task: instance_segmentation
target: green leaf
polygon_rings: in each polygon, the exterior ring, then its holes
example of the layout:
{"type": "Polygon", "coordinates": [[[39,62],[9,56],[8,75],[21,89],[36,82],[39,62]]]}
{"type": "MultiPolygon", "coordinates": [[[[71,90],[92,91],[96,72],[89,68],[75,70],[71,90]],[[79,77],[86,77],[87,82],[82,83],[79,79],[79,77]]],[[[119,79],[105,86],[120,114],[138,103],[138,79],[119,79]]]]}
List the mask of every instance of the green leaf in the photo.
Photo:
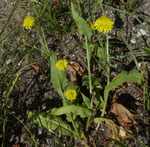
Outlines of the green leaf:
{"type": "Polygon", "coordinates": [[[51,52],[50,60],[51,62],[51,82],[54,89],[62,96],[63,96],[63,92],[65,88],[66,88],[68,84],[67,81],[69,80],[67,80],[65,71],[63,71],[56,69],[56,64],[57,60],[56,56],[54,52],[51,52]]]}
{"type": "Polygon", "coordinates": [[[100,58],[104,59],[105,57],[104,47],[100,47],[95,44],[89,44],[90,49],[94,54],[96,56],[100,58]]]}
{"type": "Polygon", "coordinates": [[[80,88],[77,81],[74,81],[70,83],[70,86],[69,84],[65,90],[66,91],[70,89],[73,89],[77,91],[78,93],[80,89],[80,88]]]}
{"type": "Polygon", "coordinates": [[[86,106],[86,107],[90,109],[90,99],[87,97],[82,93],[81,93],[83,100],[86,106]]]}
{"type": "MultiPolygon", "coordinates": [[[[92,84],[91,82],[92,86],[92,89],[98,86],[99,87],[101,87],[101,85],[98,78],[96,77],[92,77],[91,81],[92,79],[92,84]]],[[[87,86],[88,90],[89,88],[89,79],[88,75],[84,75],[82,78],[82,86],[87,86]]]]}
{"type": "Polygon", "coordinates": [[[102,109],[104,105],[104,101],[101,95],[98,96],[100,97],[96,97],[95,102],[94,100],[95,106],[96,109],[100,109],[101,110],[102,109]]]}
{"type": "Polygon", "coordinates": [[[74,19],[76,24],[78,28],[78,33],[79,31],[80,35],[84,35],[87,36],[87,37],[89,40],[92,35],[92,31],[87,22],[81,17],[79,15],[73,3],[71,1],[71,8],[73,19],[74,19]]]}
{"type": "Polygon", "coordinates": [[[125,71],[123,71],[123,72],[117,75],[110,83],[110,84],[105,87],[104,94],[104,105],[101,116],[104,116],[106,108],[106,105],[108,97],[110,91],[115,89],[116,88],[121,84],[125,82],[137,82],[138,84],[142,84],[141,83],[143,79],[143,75],[137,71],[130,71],[129,73],[125,71]]]}
{"type": "Polygon", "coordinates": [[[100,118],[95,118],[94,121],[94,123],[101,123],[107,121],[109,121],[109,119],[104,119],[106,118],[98,117],[100,118]]]}
{"type": "Polygon", "coordinates": [[[29,111],[28,114],[28,119],[34,123],[40,125],[38,126],[46,128],[50,130],[57,131],[63,135],[71,136],[72,137],[76,137],[76,134],[72,129],[69,124],[65,123],[59,116],[48,115],[50,114],[46,112],[35,112],[29,111]]]}
{"type": "Polygon", "coordinates": [[[45,34],[43,29],[41,26],[42,36],[41,35],[39,32],[40,31],[37,31],[39,38],[39,40],[41,44],[41,55],[46,58],[49,57],[51,52],[49,48],[48,47],[46,40],[45,34]]]}
{"type": "Polygon", "coordinates": [[[100,58],[105,59],[104,48],[97,47],[99,48],[94,49],[94,55],[100,58]]]}
{"type": "Polygon", "coordinates": [[[106,97],[108,95],[109,91],[113,90],[123,83],[126,82],[137,82],[138,84],[142,84],[141,83],[143,79],[143,75],[140,73],[136,71],[130,71],[129,73],[125,71],[123,71],[123,72],[119,74],[111,81],[109,85],[105,87],[104,93],[104,97],[106,97]]]}
{"type": "Polygon", "coordinates": [[[78,115],[82,117],[83,118],[91,116],[93,113],[91,112],[93,111],[85,107],[81,106],[71,105],[66,105],[68,106],[63,106],[59,108],[53,108],[50,112],[51,115],[59,115],[68,114],[72,112],[74,116],[75,114],[77,116],[78,115]]]}

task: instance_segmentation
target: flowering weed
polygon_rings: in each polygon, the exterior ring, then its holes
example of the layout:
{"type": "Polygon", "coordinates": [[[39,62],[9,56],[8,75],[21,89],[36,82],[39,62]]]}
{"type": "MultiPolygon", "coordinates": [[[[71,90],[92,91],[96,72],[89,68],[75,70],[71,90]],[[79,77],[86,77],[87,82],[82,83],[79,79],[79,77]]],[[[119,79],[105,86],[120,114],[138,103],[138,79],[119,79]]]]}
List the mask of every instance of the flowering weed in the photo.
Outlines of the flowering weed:
{"type": "MultiPolygon", "coordinates": [[[[0,116],[3,121],[2,133],[1,136],[7,135],[7,129],[5,129],[7,122],[7,113],[11,110],[7,105],[8,101],[17,95],[21,99],[23,96],[23,100],[18,101],[19,110],[30,105],[28,103],[23,108],[20,101],[24,104],[26,96],[30,96],[30,92],[35,91],[34,95],[42,95],[42,99],[34,98],[43,103],[38,103],[38,110],[43,112],[31,112],[27,113],[29,119],[40,126],[52,131],[56,131],[63,135],[75,138],[73,144],[77,139],[82,143],[91,145],[88,139],[92,131],[97,132],[100,124],[104,122],[107,124],[110,120],[110,110],[112,106],[112,101],[115,102],[118,89],[125,83],[133,82],[140,87],[143,81],[143,76],[146,70],[145,54],[142,53],[142,57],[139,58],[139,52],[135,52],[134,47],[130,41],[129,33],[126,29],[133,35],[136,31],[136,26],[133,32],[129,25],[125,23],[126,16],[133,17],[139,22],[139,26],[144,26],[148,19],[143,19],[144,23],[139,19],[144,17],[140,13],[136,14],[136,11],[131,11],[136,1],[132,0],[122,1],[120,9],[117,9],[117,2],[110,0],[105,1],[101,0],[92,1],[80,0],[75,1],[47,0],[40,1],[34,0],[27,2],[30,7],[26,13],[30,13],[34,16],[28,16],[16,26],[16,32],[12,30],[13,37],[11,36],[6,40],[8,34],[5,34],[1,40],[0,57],[0,71],[2,72],[0,82],[1,95],[0,106],[0,116]],[[26,68],[30,69],[35,63],[44,65],[43,71],[38,70],[32,71],[38,74],[36,81],[43,91],[42,94],[37,92],[38,90],[33,90],[34,86],[34,82],[30,82],[32,88],[30,88],[30,84],[26,83],[28,74],[26,75],[26,68]],[[8,54],[4,51],[6,47],[12,47],[16,45],[14,54],[10,58],[9,56],[12,52],[8,54]],[[127,64],[132,60],[135,64],[134,71],[124,71],[125,69],[132,70],[127,64]],[[48,90],[53,91],[55,95],[45,93],[45,81],[48,83],[48,90]],[[74,65],[78,63],[85,67],[85,71],[82,75],[81,70],[74,65]],[[58,106],[54,105],[53,101],[47,103],[51,98],[57,101],[59,99],[58,106]],[[122,27],[116,27],[119,19],[123,19],[122,27]],[[22,91],[26,87],[21,85],[29,85],[29,88],[22,91]],[[24,75],[26,80],[22,81],[22,75],[24,75]],[[34,28],[34,31],[24,31],[34,28]],[[68,70],[70,65],[73,70],[68,70]],[[5,68],[10,65],[13,68],[5,68]],[[20,71],[18,75],[14,73],[20,71]],[[14,37],[17,33],[17,39],[14,37]],[[140,60],[142,60],[142,67],[141,65],[140,60]],[[72,80],[73,76],[77,77],[72,80]],[[21,31],[21,35],[17,32],[21,31]],[[14,43],[16,39],[18,43],[14,43]],[[82,51],[82,48],[87,49],[82,51]],[[49,84],[49,79],[52,84],[49,84]],[[97,127],[94,126],[97,122],[97,127]],[[10,41],[9,45],[6,43],[10,41]],[[126,11],[127,8],[130,12],[126,11]],[[72,40],[73,37],[75,44],[72,40]],[[34,57],[38,54],[37,58],[34,57]],[[45,80],[46,76],[48,80],[45,80]],[[120,13],[122,14],[120,18],[120,13]],[[9,81],[10,76],[11,80],[9,81]]],[[[145,113],[150,107],[150,100],[148,99],[149,93],[146,89],[145,81],[143,91],[143,100],[140,101],[142,106],[146,104],[143,109],[145,113]]],[[[2,28],[0,34],[5,33],[4,29],[8,27],[8,31],[12,27],[11,18],[20,0],[16,4],[15,8],[2,28]]],[[[120,128],[123,128],[126,132],[131,133],[131,130],[120,123],[120,128]]],[[[3,137],[2,146],[5,144],[5,137],[3,137]]],[[[36,147],[37,145],[36,140],[32,137],[36,147]]],[[[115,140],[120,141],[121,135],[120,138],[112,138],[115,140]]],[[[115,136],[111,130],[113,136],[107,136],[110,138],[115,136]]],[[[144,36],[148,34],[145,31],[144,36]]],[[[147,38],[145,42],[149,43],[147,38]]],[[[101,145],[98,142],[96,146],[101,145]]],[[[30,110],[34,109],[26,108],[30,110]]]]}
{"type": "Polygon", "coordinates": [[[77,94],[76,90],[70,89],[66,91],[65,94],[66,98],[71,101],[75,100],[77,96],[77,94]]]}
{"type": "Polygon", "coordinates": [[[114,22],[109,18],[105,16],[101,16],[103,17],[98,18],[94,23],[92,26],[92,29],[94,29],[98,31],[99,32],[101,32],[105,34],[109,32],[113,29],[114,22]]]}
{"type": "Polygon", "coordinates": [[[67,66],[68,63],[66,59],[60,59],[58,62],[57,60],[56,67],[58,70],[65,70],[67,66]]]}
{"type": "Polygon", "coordinates": [[[23,26],[24,27],[27,29],[31,29],[31,27],[33,27],[35,23],[35,21],[34,17],[30,16],[28,17],[27,17],[24,19],[23,26]]]}

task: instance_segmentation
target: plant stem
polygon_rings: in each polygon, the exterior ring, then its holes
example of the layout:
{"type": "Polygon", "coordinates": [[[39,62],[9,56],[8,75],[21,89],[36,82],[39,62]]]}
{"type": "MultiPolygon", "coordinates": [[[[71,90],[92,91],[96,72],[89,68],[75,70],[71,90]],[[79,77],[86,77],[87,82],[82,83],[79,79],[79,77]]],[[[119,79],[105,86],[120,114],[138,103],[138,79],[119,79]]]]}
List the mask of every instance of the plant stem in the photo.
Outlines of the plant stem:
{"type": "Polygon", "coordinates": [[[7,26],[11,19],[18,6],[20,2],[20,0],[17,0],[8,18],[6,22],[2,28],[0,32],[0,36],[1,36],[7,26]]]}
{"type": "MultiPolygon", "coordinates": [[[[88,69],[88,75],[89,83],[90,95],[91,97],[92,95],[92,86],[91,73],[90,62],[91,54],[90,49],[88,45],[87,37],[85,36],[86,50],[87,55],[88,69]]],[[[86,126],[86,131],[88,131],[89,123],[90,125],[90,119],[92,118],[88,118],[86,126]]],[[[91,102],[90,106],[91,104],[91,110],[93,107],[93,102],[92,97],[91,98],[91,102]]]]}
{"type": "Polygon", "coordinates": [[[104,104],[102,112],[101,117],[105,117],[104,116],[106,109],[107,102],[108,98],[108,93],[104,98],[104,104]]]}
{"type": "MultiPolygon", "coordinates": [[[[106,35],[106,57],[107,63],[106,67],[107,71],[107,87],[110,83],[110,72],[109,61],[110,63],[109,58],[109,45],[108,36],[108,32],[106,35]]],[[[106,109],[107,102],[108,98],[108,94],[105,98],[104,96],[104,104],[101,116],[102,118],[104,116],[106,109]]]]}
{"type": "Polygon", "coordinates": [[[104,0],[100,0],[100,3],[99,1],[101,9],[103,14],[104,17],[105,15],[104,8],[103,7],[103,3],[102,5],[103,1],[104,0]]]}
{"type": "Polygon", "coordinates": [[[86,131],[88,131],[88,128],[91,122],[91,117],[92,116],[88,117],[86,125],[86,131]]]}
{"type": "MultiPolygon", "coordinates": [[[[107,77],[107,87],[110,83],[110,72],[109,61],[110,63],[109,58],[109,44],[108,37],[108,33],[106,33],[106,63],[107,77]]],[[[108,98],[108,94],[105,98],[104,96],[104,104],[102,112],[101,117],[104,117],[106,109],[107,102],[108,98]]],[[[100,123],[99,123],[96,128],[96,132],[97,131],[100,125],[100,123]]]]}
{"type": "Polygon", "coordinates": [[[78,137],[80,138],[80,136],[74,122],[72,114],[73,116],[73,113],[72,113],[70,114],[69,115],[69,116],[71,120],[73,126],[78,137]]]}
{"type": "MultiPolygon", "coordinates": [[[[92,95],[92,88],[91,75],[90,62],[90,50],[88,44],[87,37],[85,36],[86,50],[87,55],[88,69],[88,73],[89,83],[89,87],[90,91],[89,89],[90,95],[92,95]]],[[[92,104],[93,106],[92,102],[92,98],[91,101],[91,108],[93,107],[92,104]]]]}
{"type": "Polygon", "coordinates": [[[66,106],[67,104],[65,97],[62,91],[61,97],[62,95],[63,102],[63,106],[66,106]]]}
{"type": "Polygon", "coordinates": [[[109,85],[110,81],[110,73],[109,60],[109,48],[108,37],[108,33],[106,33],[106,53],[107,67],[107,85],[109,85]]]}
{"type": "Polygon", "coordinates": [[[138,70],[139,71],[140,71],[140,67],[137,59],[136,60],[136,56],[135,56],[133,51],[131,47],[128,43],[123,34],[124,33],[120,33],[120,35],[125,44],[129,50],[131,54],[136,66],[138,70]]]}

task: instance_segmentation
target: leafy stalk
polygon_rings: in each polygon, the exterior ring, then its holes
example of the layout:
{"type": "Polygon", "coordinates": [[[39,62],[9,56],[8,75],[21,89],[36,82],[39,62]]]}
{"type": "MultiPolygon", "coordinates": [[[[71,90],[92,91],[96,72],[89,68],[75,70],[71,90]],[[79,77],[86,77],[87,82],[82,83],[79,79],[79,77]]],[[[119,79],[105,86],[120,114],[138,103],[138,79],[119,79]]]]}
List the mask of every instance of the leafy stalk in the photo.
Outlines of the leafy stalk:
{"type": "Polygon", "coordinates": [[[109,60],[109,46],[108,37],[108,33],[106,33],[106,51],[107,65],[107,85],[109,85],[110,81],[110,73],[109,60]]]}
{"type": "MultiPolygon", "coordinates": [[[[107,66],[106,64],[107,70],[107,86],[109,86],[110,82],[110,73],[109,60],[109,46],[108,37],[108,33],[106,33],[106,54],[107,66]]],[[[108,94],[105,98],[104,96],[104,103],[103,110],[101,116],[103,117],[105,113],[107,102],[108,98],[108,94]]]]}
{"type": "Polygon", "coordinates": [[[71,120],[73,126],[78,137],[80,138],[80,136],[76,127],[75,123],[73,119],[73,113],[69,113],[71,114],[68,114],[71,120]]]}
{"type": "MultiPolygon", "coordinates": [[[[90,49],[88,45],[87,36],[85,36],[86,50],[87,55],[88,69],[88,74],[89,82],[90,96],[92,93],[92,87],[91,74],[90,61],[90,56],[91,52],[90,54],[90,49]]],[[[92,98],[91,101],[91,108],[93,107],[92,104],[93,106],[92,102],[92,98]]]]}

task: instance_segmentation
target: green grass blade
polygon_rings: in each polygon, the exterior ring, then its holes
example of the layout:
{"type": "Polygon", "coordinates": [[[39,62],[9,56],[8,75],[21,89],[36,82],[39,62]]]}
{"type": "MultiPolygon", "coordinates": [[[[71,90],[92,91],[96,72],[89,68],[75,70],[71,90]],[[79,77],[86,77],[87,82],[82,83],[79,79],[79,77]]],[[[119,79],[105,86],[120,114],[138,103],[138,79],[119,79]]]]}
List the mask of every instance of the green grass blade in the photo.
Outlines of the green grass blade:
{"type": "Polygon", "coordinates": [[[8,112],[8,113],[18,120],[25,128],[29,133],[31,136],[35,145],[35,147],[39,147],[37,145],[37,143],[33,135],[27,126],[16,116],[10,112],[8,112]]]}
{"type": "Polygon", "coordinates": [[[140,71],[140,67],[138,62],[130,46],[122,33],[120,33],[120,35],[123,41],[129,50],[131,54],[136,66],[139,71],[140,71]]]}

